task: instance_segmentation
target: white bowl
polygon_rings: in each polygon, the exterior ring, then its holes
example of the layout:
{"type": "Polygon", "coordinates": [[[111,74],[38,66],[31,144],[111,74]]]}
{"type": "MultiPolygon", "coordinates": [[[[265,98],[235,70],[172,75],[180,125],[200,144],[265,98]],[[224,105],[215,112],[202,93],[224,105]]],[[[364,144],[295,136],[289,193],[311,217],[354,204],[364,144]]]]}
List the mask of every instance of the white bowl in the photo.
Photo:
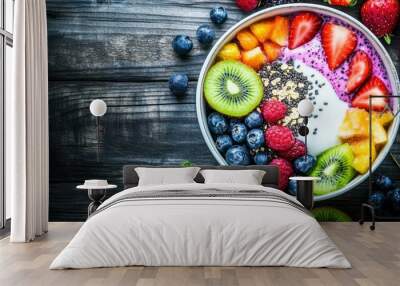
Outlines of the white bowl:
{"type": "MultiPolygon", "coordinates": [[[[392,90],[394,95],[400,94],[400,84],[396,69],[389,55],[377,37],[361,23],[352,17],[336,9],[324,6],[313,4],[296,3],[292,4],[282,5],[262,10],[247,17],[236,24],[223,34],[213,47],[205,61],[201,70],[198,81],[196,95],[196,106],[197,116],[201,131],[205,141],[211,152],[220,165],[228,165],[224,158],[217,149],[207,124],[206,103],[203,94],[203,88],[205,77],[209,69],[214,63],[219,50],[227,43],[231,41],[240,30],[258,21],[263,19],[285,14],[289,14],[301,11],[311,11],[319,14],[333,17],[341,20],[363,33],[370,42],[381,58],[384,65],[387,71],[392,90]]],[[[388,131],[388,141],[377,157],[372,166],[372,172],[383,162],[394,142],[398,131],[400,119],[398,115],[394,120],[388,131]]],[[[356,177],[344,187],[336,191],[325,195],[315,196],[315,201],[326,200],[338,196],[347,192],[354,188],[367,179],[369,174],[367,173],[356,177]]],[[[394,100],[393,111],[396,112],[398,108],[398,100],[394,100]]]]}

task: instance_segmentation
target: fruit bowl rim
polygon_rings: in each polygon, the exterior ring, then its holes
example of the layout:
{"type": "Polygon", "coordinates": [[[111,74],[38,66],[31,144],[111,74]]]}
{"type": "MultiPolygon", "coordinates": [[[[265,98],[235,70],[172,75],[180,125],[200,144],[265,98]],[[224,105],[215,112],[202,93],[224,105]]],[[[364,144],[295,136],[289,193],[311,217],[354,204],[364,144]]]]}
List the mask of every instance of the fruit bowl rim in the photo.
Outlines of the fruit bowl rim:
{"type": "MultiPolygon", "coordinates": [[[[204,62],[199,75],[196,92],[196,113],[201,132],[206,144],[214,157],[220,165],[228,165],[224,158],[217,149],[213,138],[208,128],[207,123],[206,104],[203,94],[203,89],[205,77],[210,67],[214,64],[217,53],[224,45],[233,39],[237,32],[260,20],[280,15],[285,15],[303,11],[309,11],[332,17],[341,20],[355,29],[363,33],[380,57],[387,72],[393,95],[400,95],[400,82],[396,68],[389,54],[377,37],[365,26],[359,21],[353,17],[341,11],[334,8],[317,4],[301,3],[291,3],[272,7],[261,10],[244,18],[227,30],[218,40],[213,46],[204,62]]],[[[372,173],[378,168],[387,156],[396,138],[399,126],[400,120],[399,116],[396,116],[388,131],[388,141],[375,160],[372,166],[372,173]]],[[[314,196],[314,201],[322,201],[336,197],[346,193],[365,181],[369,177],[369,172],[359,175],[351,180],[346,186],[334,192],[318,196],[314,196]]],[[[397,112],[399,100],[394,98],[394,112],[397,112]]]]}

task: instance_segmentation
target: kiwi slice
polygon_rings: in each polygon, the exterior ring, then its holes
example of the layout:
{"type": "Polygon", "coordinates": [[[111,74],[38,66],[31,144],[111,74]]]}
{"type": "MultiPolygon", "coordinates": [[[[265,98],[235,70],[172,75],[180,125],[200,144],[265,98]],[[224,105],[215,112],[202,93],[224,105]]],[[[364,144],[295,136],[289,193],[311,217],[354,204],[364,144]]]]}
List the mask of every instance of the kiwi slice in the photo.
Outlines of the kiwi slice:
{"type": "Polygon", "coordinates": [[[356,173],[352,166],[352,164],[354,157],[350,145],[346,143],[347,144],[338,145],[325,151],[317,157],[317,162],[310,174],[310,176],[320,177],[322,179],[315,182],[314,189],[314,195],[324,195],[337,190],[343,187],[354,177],[356,173]]]}
{"type": "Polygon", "coordinates": [[[241,117],[245,116],[255,109],[260,103],[263,97],[263,86],[260,76],[252,69],[241,62],[229,60],[225,60],[217,63],[211,67],[206,76],[204,86],[204,94],[208,103],[212,108],[220,113],[233,117],[241,117]]]}
{"type": "Polygon", "coordinates": [[[320,208],[313,209],[312,212],[315,218],[318,222],[348,222],[352,221],[351,217],[342,211],[338,209],[331,207],[318,207],[320,208]]]}

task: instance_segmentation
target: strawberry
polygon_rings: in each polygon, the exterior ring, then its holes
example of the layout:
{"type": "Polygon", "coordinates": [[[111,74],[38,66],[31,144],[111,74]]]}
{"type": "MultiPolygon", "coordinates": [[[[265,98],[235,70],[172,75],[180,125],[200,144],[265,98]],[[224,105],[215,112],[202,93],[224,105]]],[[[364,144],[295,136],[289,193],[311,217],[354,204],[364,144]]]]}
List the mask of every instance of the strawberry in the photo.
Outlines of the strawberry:
{"type": "Polygon", "coordinates": [[[291,23],[289,37],[289,49],[294,49],[312,40],[318,32],[320,28],[322,23],[322,19],[314,13],[310,12],[302,12],[295,16],[291,23]]]}
{"type": "Polygon", "coordinates": [[[279,58],[279,57],[281,54],[282,47],[270,41],[266,41],[263,45],[263,47],[264,51],[267,56],[268,60],[268,62],[272,62],[279,58]]]}
{"type": "MultiPolygon", "coordinates": [[[[369,110],[369,100],[370,96],[388,96],[389,92],[383,81],[377,76],[373,76],[361,89],[357,94],[355,98],[353,99],[352,104],[353,107],[363,108],[369,110]]],[[[387,97],[383,98],[372,98],[372,104],[371,109],[375,111],[383,111],[388,101],[387,97]]]]}
{"type": "Polygon", "coordinates": [[[353,51],[357,45],[357,37],[355,33],[348,29],[342,26],[332,23],[328,23],[323,26],[321,34],[321,38],[322,44],[327,60],[328,65],[331,70],[338,68],[350,55],[353,51]]]}
{"type": "Polygon", "coordinates": [[[270,36],[270,40],[281,46],[287,46],[288,42],[289,24],[289,19],[286,17],[280,16],[276,16],[274,22],[274,28],[270,36]]]}
{"type": "Polygon", "coordinates": [[[236,4],[241,10],[245,12],[249,12],[255,9],[259,6],[261,1],[257,0],[236,0],[236,4]]]}
{"type": "Polygon", "coordinates": [[[328,4],[337,6],[352,7],[356,5],[357,4],[357,0],[325,0],[328,4]]]}
{"type": "Polygon", "coordinates": [[[396,26],[399,18],[400,9],[400,5],[398,0],[366,0],[361,9],[361,17],[362,21],[376,36],[380,37],[384,37],[384,39],[389,45],[391,42],[391,34],[396,26]]]}
{"type": "Polygon", "coordinates": [[[350,64],[348,77],[349,76],[346,87],[346,92],[351,93],[361,86],[370,76],[372,72],[372,62],[370,58],[366,53],[362,51],[358,51],[352,59],[350,64]]]}

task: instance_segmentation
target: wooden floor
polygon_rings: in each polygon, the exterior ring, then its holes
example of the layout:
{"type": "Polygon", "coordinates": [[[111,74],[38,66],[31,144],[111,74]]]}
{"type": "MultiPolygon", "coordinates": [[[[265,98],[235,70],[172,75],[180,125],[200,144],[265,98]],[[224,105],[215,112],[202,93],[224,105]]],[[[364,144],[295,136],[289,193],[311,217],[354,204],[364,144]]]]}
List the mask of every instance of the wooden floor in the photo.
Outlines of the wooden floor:
{"type": "Polygon", "coordinates": [[[134,267],[80,270],[48,270],[48,266],[81,226],[81,223],[50,223],[50,229],[48,234],[42,238],[28,244],[10,244],[7,237],[0,241],[0,286],[7,286],[27,285],[32,286],[41,285],[67,286],[84,285],[133,285],[142,286],[165,285],[169,286],[190,285],[223,285],[230,286],[241,285],[246,286],[277,285],[347,285],[380,285],[385,286],[400,285],[400,223],[378,223],[376,232],[370,232],[367,225],[360,226],[356,223],[329,223],[323,224],[324,228],[354,266],[351,270],[324,269],[303,269],[279,267],[134,267]]]}

